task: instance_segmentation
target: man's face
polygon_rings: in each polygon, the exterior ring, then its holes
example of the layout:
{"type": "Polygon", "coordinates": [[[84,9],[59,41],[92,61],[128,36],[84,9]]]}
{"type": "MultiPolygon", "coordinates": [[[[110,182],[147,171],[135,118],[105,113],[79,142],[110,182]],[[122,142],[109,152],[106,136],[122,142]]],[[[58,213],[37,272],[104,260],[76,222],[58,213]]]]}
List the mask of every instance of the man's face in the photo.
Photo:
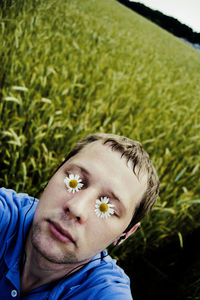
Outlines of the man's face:
{"type": "Polygon", "coordinates": [[[133,173],[131,163],[127,164],[125,158],[121,158],[121,153],[112,150],[108,145],[104,145],[99,141],[86,145],[79,153],[68,160],[54,175],[50,180],[41,197],[35,214],[32,229],[32,242],[34,246],[44,257],[50,261],[61,264],[77,263],[86,261],[104,249],[118,238],[131,221],[135,208],[140,200],[146,188],[146,180],[144,177],[139,180],[133,173]],[[95,211],[96,200],[102,197],[109,197],[109,203],[114,205],[114,209],[115,213],[106,218],[98,217],[95,211]],[[79,175],[82,180],[83,186],[78,192],[73,193],[68,191],[63,179],[70,174],[79,175]]]}

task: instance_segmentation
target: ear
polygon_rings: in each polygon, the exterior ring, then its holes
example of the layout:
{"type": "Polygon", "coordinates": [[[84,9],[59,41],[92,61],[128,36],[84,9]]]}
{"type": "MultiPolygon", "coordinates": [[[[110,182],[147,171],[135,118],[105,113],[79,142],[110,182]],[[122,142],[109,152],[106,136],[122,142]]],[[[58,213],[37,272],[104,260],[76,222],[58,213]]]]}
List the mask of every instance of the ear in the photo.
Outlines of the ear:
{"type": "Polygon", "coordinates": [[[139,222],[135,224],[128,232],[124,233],[113,242],[114,246],[116,245],[120,245],[121,244],[131,235],[135,232],[140,225],[140,222],[139,222]]]}
{"type": "Polygon", "coordinates": [[[126,234],[126,238],[127,238],[131,235],[137,230],[140,225],[140,222],[136,223],[126,234]]]}

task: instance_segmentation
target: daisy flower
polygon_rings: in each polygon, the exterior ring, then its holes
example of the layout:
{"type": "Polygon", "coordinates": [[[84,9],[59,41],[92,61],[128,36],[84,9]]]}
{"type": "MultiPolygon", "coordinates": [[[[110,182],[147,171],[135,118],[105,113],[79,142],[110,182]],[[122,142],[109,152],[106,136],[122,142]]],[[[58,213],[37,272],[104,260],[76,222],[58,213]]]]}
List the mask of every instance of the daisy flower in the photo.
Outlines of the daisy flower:
{"type": "Polygon", "coordinates": [[[101,197],[99,201],[99,199],[96,200],[95,211],[95,212],[97,216],[103,218],[107,218],[111,216],[113,213],[114,215],[114,208],[113,210],[114,205],[113,204],[109,204],[109,198],[107,197],[101,197]]]}
{"type": "Polygon", "coordinates": [[[79,175],[69,174],[69,176],[67,177],[65,177],[64,182],[66,184],[68,191],[74,193],[79,191],[83,186],[82,180],[79,175]]]}

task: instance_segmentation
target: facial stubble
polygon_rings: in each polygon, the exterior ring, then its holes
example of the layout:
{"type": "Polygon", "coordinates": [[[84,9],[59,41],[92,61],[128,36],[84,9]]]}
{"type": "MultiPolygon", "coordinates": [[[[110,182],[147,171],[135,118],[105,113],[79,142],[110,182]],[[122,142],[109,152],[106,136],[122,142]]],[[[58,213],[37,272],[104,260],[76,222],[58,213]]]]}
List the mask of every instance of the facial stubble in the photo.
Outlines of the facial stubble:
{"type": "MultiPolygon", "coordinates": [[[[33,246],[34,249],[44,258],[48,261],[55,264],[74,264],[79,263],[79,261],[76,256],[73,252],[67,249],[63,250],[61,246],[59,249],[60,249],[59,253],[51,253],[52,247],[45,245],[44,242],[45,237],[44,234],[41,229],[40,224],[36,223],[32,225],[31,234],[31,242],[33,246]]],[[[59,241],[58,243],[58,248],[59,246],[59,241]]]]}

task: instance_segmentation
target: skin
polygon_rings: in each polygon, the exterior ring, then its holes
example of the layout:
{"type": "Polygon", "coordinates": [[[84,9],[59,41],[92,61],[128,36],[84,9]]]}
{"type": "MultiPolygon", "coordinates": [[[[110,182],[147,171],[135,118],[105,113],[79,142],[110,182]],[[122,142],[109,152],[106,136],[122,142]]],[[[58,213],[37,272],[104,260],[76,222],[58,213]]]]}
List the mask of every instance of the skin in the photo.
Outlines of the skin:
{"type": "MultiPolygon", "coordinates": [[[[83,263],[87,263],[98,253],[114,242],[115,244],[132,219],[132,215],[146,188],[146,179],[145,174],[138,179],[133,172],[131,163],[126,164],[126,159],[121,157],[120,153],[112,150],[108,145],[103,145],[101,141],[97,141],[86,146],[80,152],[65,163],[54,175],[50,180],[41,197],[35,213],[34,219],[26,243],[26,261],[21,276],[21,289],[23,293],[64,276],[69,272],[73,272],[73,268],[79,268],[83,263]],[[109,203],[114,204],[115,214],[105,219],[97,217],[95,210],[96,199],[105,196],[109,197],[109,203]],[[84,185],[79,192],[71,193],[68,191],[63,179],[71,173],[78,174],[81,178],[84,185]],[[58,226],[67,231],[73,239],[73,241],[65,236],[58,230],[58,226]],[[80,167],[86,169],[83,172],[80,167]]],[[[126,238],[136,230],[139,224],[137,224],[126,234],[126,238]]]]}

